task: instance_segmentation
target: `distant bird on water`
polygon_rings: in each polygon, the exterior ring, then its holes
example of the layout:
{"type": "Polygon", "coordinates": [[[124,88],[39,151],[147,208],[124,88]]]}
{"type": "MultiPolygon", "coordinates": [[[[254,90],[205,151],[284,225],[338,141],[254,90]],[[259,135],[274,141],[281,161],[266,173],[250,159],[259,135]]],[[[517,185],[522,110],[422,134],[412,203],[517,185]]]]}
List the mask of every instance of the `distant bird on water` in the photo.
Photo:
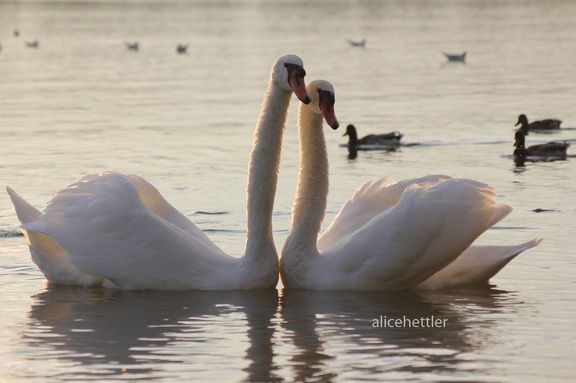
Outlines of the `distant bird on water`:
{"type": "Polygon", "coordinates": [[[178,54],[183,54],[187,53],[188,44],[178,44],[176,50],[178,54]]]}
{"type": "Polygon", "coordinates": [[[366,41],[366,39],[361,39],[363,40],[348,40],[349,44],[354,47],[365,47],[366,41]]]}
{"type": "Polygon", "coordinates": [[[136,41],[131,43],[127,42],[125,44],[128,49],[134,51],[138,51],[139,49],[139,42],[136,41]]]}
{"type": "Polygon", "coordinates": [[[521,124],[520,130],[521,129],[526,136],[529,131],[548,131],[561,129],[560,128],[561,121],[556,119],[546,119],[529,123],[526,114],[520,114],[518,118],[518,122],[514,126],[521,124]]]}
{"type": "Polygon", "coordinates": [[[39,43],[38,40],[32,40],[34,41],[29,41],[25,42],[26,46],[30,48],[37,48],[39,47],[39,43]]]}
{"type": "Polygon", "coordinates": [[[529,146],[527,149],[525,146],[525,135],[522,129],[518,129],[515,134],[514,147],[515,145],[514,155],[517,157],[524,158],[528,156],[562,158],[566,158],[567,154],[567,150],[571,143],[551,142],[543,144],[529,146]]]}
{"type": "Polygon", "coordinates": [[[448,59],[448,61],[453,62],[465,62],[466,54],[468,52],[464,52],[460,54],[450,54],[443,52],[443,53],[448,59]]]}
{"type": "Polygon", "coordinates": [[[362,149],[361,145],[396,147],[400,146],[400,141],[404,134],[397,132],[392,132],[384,134],[370,134],[363,137],[359,139],[357,133],[355,126],[351,124],[349,124],[346,129],[346,133],[342,136],[349,136],[349,145],[361,146],[357,149],[362,149]]]}

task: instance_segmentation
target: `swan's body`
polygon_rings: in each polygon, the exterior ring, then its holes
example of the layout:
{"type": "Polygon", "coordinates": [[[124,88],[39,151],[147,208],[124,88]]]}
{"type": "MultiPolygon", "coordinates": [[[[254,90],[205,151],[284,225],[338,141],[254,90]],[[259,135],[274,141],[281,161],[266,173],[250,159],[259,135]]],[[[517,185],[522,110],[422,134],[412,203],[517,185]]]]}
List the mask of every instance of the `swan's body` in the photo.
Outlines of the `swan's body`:
{"type": "Polygon", "coordinates": [[[566,158],[567,154],[567,150],[570,146],[570,143],[564,142],[550,142],[543,144],[533,145],[526,148],[525,145],[525,134],[523,129],[518,129],[515,134],[514,147],[515,145],[514,155],[517,157],[524,157],[531,156],[553,158],[566,158]]]}
{"type": "MultiPolygon", "coordinates": [[[[470,270],[468,266],[477,256],[488,257],[495,248],[468,248],[477,237],[510,213],[512,209],[508,206],[496,204],[494,191],[489,186],[476,181],[436,175],[390,183],[385,179],[370,181],[360,187],[340,211],[323,235],[317,238],[326,207],[328,188],[328,162],[322,126],[322,110],[318,107],[317,88],[333,93],[332,85],[324,81],[314,81],[307,86],[313,102],[299,108],[299,125],[301,152],[300,172],[293,211],[292,228],[282,251],[281,262],[281,275],[285,288],[325,290],[396,290],[414,288],[453,262],[453,270],[447,269],[446,276],[439,275],[437,279],[420,287],[428,288],[459,287],[470,284],[477,284],[481,278],[485,284],[506,262],[486,262],[482,270],[470,270]],[[452,284],[445,280],[462,272],[475,274],[452,284]],[[462,253],[468,254],[460,265],[454,262],[462,253]]],[[[505,253],[518,253],[540,242],[536,240],[522,245],[498,248],[499,258],[505,253]]],[[[330,126],[335,117],[328,116],[327,121],[330,126]]]]}
{"type": "Polygon", "coordinates": [[[247,239],[244,255],[239,258],[227,255],[187,218],[170,205],[153,186],[141,177],[112,172],[87,176],[53,195],[42,214],[10,189],[8,189],[28,242],[33,259],[50,282],[70,285],[118,287],[122,289],[185,290],[221,290],[275,288],[278,280],[278,256],[273,240],[271,219],[278,174],[281,147],[291,95],[294,91],[301,100],[309,102],[304,85],[302,61],[295,55],[282,56],[273,67],[268,87],[256,128],[249,164],[247,195],[247,239]]]}
{"type": "Polygon", "coordinates": [[[548,131],[559,130],[560,128],[561,121],[556,119],[548,119],[536,121],[529,123],[526,114],[520,114],[517,122],[514,126],[521,125],[520,129],[527,135],[529,131],[548,131]]]}

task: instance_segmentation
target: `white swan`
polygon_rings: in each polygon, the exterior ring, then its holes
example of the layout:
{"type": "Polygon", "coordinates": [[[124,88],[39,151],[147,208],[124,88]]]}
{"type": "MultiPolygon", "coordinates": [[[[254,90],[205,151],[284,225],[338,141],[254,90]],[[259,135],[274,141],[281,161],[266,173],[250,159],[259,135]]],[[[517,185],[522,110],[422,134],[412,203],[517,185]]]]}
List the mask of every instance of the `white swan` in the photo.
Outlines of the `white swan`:
{"type": "Polygon", "coordinates": [[[490,247],[469,247],[478,236],[513,211],[509,206],[496,204],[492,187],[476,181],[436,175],[390,183],[385,179],[370,181],[361,186],[350,200],[346,203],[319,240],[318,235],[326,207],[328,190],[328,161],[322,125],[323,116],[333,129],[338,126],[333,107],[335,90],[327,81],[313,81],[307,87],[313,102],[299,108],[300,170],[292,219],[292,228],[282,250],[280,265],[282,281],[286,288],[326,290],[396,290],[413,288],[420,284],[420,288],[459,287],[486,281],[508,262],[496,262],[497,257],[510,259],[524,250],[539,244],[539,239],[518,246],[490,247]],[[452,283],[459,274],[472,273],[452,283]],[[422,283],[437,272],[437,279],[422,283]],[[498,253],[493,259],[488,259],[492,253],[498,253]],[[482,270],[470,268],[479,264],[482,270]]]}
{"type": "Polygon", "coordinates": [[[271,219],[278,176],[282,140],[291,96],[293,92],[304,102],[309,102],[304,82],[305,73],[301,59],[293,55],[280,57],[273,67],[254,135],[254,141],[249,163],[247,194],[247,239],[244,255],[240,258],[229,256],[220,249],[197,227],[163,198],[156,188],[141,177],[111,171],[102,174],[86,176],[50,197],[43,214],[8,188],[34,261],[50,282],[71,285],[117,287],[123,289],[188,290],[220,290],[274,288],[278,280],[278,256],[273,240],[271,219]]]}

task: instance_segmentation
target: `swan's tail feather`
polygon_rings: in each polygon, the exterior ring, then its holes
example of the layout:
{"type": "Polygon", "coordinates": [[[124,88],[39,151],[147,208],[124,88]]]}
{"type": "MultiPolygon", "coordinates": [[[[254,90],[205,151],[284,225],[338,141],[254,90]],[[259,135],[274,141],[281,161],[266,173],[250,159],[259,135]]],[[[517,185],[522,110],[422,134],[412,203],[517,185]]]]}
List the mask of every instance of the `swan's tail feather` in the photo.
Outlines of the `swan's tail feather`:
{"type": "Polygon", "coordinates": [[[449,289],[484,285],[513,259],[524,251],[534,247],[541,243],[543,239],[537,238],[521,244],[509,246],[471,246],[467,249],[455,260],[447,266],[430,277],[426,280],[415,287],[416,290],[430,290],[449,289]]]}
{"type": "Polygon", "coordinates": [[[103,284],[107,285],[111,285],[110,281],[105,281],[101,278],[92,276],[78,272],[71,263],[68,256],[65,251],[56,244],[51,237],[42,233],[43,228],[39,220],[42,213],[8,186],[7,191],[15,208],[17,216],[21,224],[21,229],[27,241],[33,261],[51,283],[66,285],[94,286],[103,284]]]}
{"type": "Polygon", "coordinates": [[[21,223],[23,224],[31,222],[38,221],[40,216],[42,213],[14,191],[12,188],[8,187],[6,189],[8,193],[15,208],[17,216],[21,223]]]}

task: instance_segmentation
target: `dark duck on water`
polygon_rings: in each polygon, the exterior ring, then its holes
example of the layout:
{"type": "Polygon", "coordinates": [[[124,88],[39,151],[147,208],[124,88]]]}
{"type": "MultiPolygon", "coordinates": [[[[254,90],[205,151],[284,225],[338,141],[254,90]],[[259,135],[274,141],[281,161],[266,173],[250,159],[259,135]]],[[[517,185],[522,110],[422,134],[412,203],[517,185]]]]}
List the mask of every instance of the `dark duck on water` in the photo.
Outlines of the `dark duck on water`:
{"type": "Polygon", "coordinates": [[[562,158],[566,158],[567,154],[567,150],[570,144],[565,142],[551,142],[543,144],[529,146],[527,149],[525,146],[525,135],[522,129],[518,129],[515,134],[514,145],[516,148],[513,153],[517,157],[525,157],[530,156],[562,158]]]}
{"type": "Polygon", "coordinates": [[[530,131],[549,131],[561,129],[560,128],[561,121],[556,119],[547,119],[533,122],[529,123],[526,114],[520,114],[517,122],[514,126],[521,124],[520,128],[525,135],[530,131]]]}
{"type": "Polygon", "coordinates": [[[392,132],[384,134],[373,134],[367,135],[359,139],[357,133],[355,126],[351,124],[349,124],[346,129],[346,132],[343,136],[349,135],[349,145],[355,145],[358,149],[362,149],[362,146],[377,146],[396,147],[400,145],[400,141],[404,134],[397,132],[392,132]]]}

